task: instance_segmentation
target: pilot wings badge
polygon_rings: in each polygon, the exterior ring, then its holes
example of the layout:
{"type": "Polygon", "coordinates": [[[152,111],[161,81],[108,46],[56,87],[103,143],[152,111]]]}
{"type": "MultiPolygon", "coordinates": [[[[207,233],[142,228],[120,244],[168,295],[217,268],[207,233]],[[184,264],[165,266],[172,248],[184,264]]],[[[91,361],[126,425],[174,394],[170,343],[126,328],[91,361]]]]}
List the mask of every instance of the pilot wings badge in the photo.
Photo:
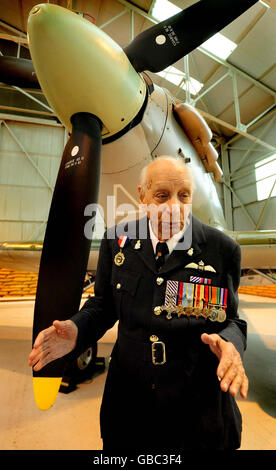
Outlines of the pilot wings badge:
{"type": "Polygon", "coordinates": [[[186,265],[185,268],[195,269],[203,271],[207,271],[216,272],[216,270],[210,265],[206,265],[206,267],[204,263],[202,260],[197,264],[193,262],[186,265]]]}

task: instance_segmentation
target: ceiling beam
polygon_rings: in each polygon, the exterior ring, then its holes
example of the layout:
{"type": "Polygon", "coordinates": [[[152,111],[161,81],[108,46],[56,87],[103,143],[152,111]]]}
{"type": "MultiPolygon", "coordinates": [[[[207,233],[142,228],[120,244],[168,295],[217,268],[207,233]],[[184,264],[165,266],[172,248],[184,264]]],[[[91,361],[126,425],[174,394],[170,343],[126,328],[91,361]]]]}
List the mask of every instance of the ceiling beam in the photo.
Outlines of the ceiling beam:
{"type": "Polygon", "coordinates": [[[271,145],[266,142],[263,141],[257,137],[241,129],[214,116],[213,116],[206,112],[200,109],[196,110],[201,114],[207,119],[211,121],[216,122],[222,126],[227,128],[240,135],[270,150],[276,152],[276,147],[271,145]]]}
{"type": "Polygon", "coordinates": [[[0,21],[0,27],[4,27],[3,28],[13,32],[22,37],[23,37],[27,38],[27,34],[25,32],[21,31],[5,22],[1,20],[0,21]]]}
{"type": "Polygon", "coordinates": [[[18,44],[22,44],[28,47],[28,42],[27,38],[22,37],[18,36],[10,35],[11,34],[0,33],[0,39],[4,39],[7,40],[12,41],[18,44]]]}
{"type": "Polygon", "coordinates": [[[222,65],[246,79],[252,83],[257,87],[276,98],[276,90],[275,90],[256,79],[236,66],[232,64],[228,61],[222,59],[211,52],[206,50],[200,46],[200,47],[197,48],[198,50],[212,59],[222,65]]]}

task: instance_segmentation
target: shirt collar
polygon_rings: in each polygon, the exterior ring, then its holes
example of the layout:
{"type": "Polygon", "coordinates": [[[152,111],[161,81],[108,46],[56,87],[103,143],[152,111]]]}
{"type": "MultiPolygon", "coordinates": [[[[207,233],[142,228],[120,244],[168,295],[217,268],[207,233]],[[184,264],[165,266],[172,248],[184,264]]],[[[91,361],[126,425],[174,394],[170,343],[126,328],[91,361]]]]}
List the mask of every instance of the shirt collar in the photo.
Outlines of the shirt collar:
{"type": "MultiPolygon", "coordinates": [[[[166,240],[167,245],[169,250],[169,254],[171,254],[178,242],[182,237],[183,236],[186,229],[189,224],[189,221],[188,223],[186,222],[183,229],[176,234],[173,235],[170,239],[166,240]]],[[[149,221],[149,231],[154,253],[156,252],[156,246],[159,240],[158,239],[153,231],[150,219],[149,221]]]]}

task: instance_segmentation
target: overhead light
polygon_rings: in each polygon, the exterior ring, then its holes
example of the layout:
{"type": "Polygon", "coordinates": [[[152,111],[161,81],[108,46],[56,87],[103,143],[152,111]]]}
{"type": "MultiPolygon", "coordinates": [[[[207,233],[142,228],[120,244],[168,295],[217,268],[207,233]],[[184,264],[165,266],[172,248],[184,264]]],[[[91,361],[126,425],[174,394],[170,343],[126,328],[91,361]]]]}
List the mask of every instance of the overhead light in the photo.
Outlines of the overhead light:
{"type": "MultiPolygon", "coordinates": [[[[174,84],[174,85],[178,86],[183,78],[183,73],[179,70],[172,66],[168,67],[162,71],[157,73],[157,75],[158,75],[174,84]]],[[[200,90],[203,86],[204,85],[192,77],[190,77],[189,80],[189,87],[191,95],[196,95],[200,90]]],[[[185,90],[187,89],[187,85],[185,81],[181,84],[180,88],[184,89],[185,90]]],[[[185,73],[184,76],[185,78],[185,73]]]]}
{"type": "Polygon", "coordinates": [[[259,0],[259,4],[260,3],[266,7],[266,8],[270,8],[270,5],[269,5],[263,1],[259,0]]]}
{"type": "MultiPolygon", "coordinates": [[[[220,33],[217,33],[208,40],[201,45],[201,47],[208,51],[225,60],[234,50],[238,45],[224,36],[220,33]]],[[[181,9],[167,0],[156,0],[151,13],[153,17],[160,21],[162,21],[182,11],[181,9]]]]}
{"type": "MultiPolygon", "coordinates": [[[[275,154],[255,164],[255,172],[257,195],[257,200],[262,200],[268,198],[274,183],[276,176],[276,154],[275,154]]],[[[271,195],[271,197],[276,197],[276,185],[275,185],[271,195]]]]}
{"type": "Polygon", "coordinates": [[[216,33],[216,34],[202,44],[201,47],[202,48],[214,54],[220,58],[224,60],[226,60],[231,54],[235,49],[238,45],[220,33],[216,33]]]}
{"type": "Polygon", "coordinates": [[[153,7],[151,15],[156,19],[160,21],[162,21],[172,16],[183,10],[178,7],[167,0],[156,0],[153,7]]]}

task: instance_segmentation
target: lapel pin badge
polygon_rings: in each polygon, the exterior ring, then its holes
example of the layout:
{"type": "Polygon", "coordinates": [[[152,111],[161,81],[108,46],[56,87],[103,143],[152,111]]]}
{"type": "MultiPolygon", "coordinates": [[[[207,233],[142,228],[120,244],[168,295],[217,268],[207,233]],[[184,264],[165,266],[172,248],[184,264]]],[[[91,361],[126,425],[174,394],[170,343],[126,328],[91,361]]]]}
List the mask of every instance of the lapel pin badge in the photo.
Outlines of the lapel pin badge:
{"type": "Polygon", "coordinates": [[[134,247],[135,250],[139,250],[141,247],[141,241],[139,240],[138,239],[134,247]]]}
{"type": "Polygon", "coordinates": [[[193,255],[194,248],[193,250],[192,246],[187,252],[188,255],[191,256],[193,255]]]}

